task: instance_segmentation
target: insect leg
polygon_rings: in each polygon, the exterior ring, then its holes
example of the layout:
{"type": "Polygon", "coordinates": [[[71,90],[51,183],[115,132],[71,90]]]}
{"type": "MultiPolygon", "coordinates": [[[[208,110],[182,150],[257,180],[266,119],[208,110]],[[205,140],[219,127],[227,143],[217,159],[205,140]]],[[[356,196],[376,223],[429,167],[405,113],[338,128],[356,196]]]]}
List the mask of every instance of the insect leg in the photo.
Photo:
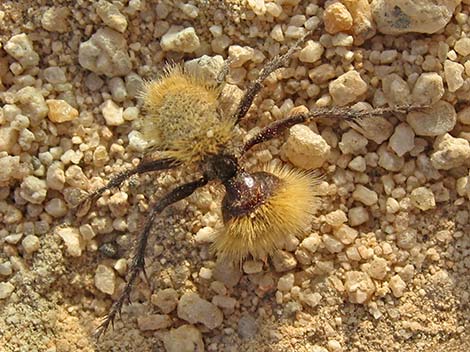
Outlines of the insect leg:
{"type": "Polygon", "coordinates": [[[425,107],[421,106],[407,105],[399,106],[371,109],[373,110],[355,110],[348,107],[340,107],[318,108],[304,114],[298,114],[292,115],[280,120],[275,121],[264,128],[256,135],[246,142],[241,153],[243,154],[249,150],[254,146],[258,144],[279,136],[287,129],[297,124],[314,120],[318,118],[336,119],[340,119],[356,123],[356,122],[360,123],[361,119],[372,117],[384,116],[384,115],[401,113],[401,114],[424,109],[425,107]]]}
{"type": "Polygon", "coordinates": [[[106,190],[117,187],[123,182],[133,175],[138,174],[147,173],[145,172],[155,171],[173,168],[173,167],[177,166],[174,159],[164,159],[154,160],[148,161],[144,159],[133,169],[127,170],[120,173],[113,177],[105,186],[98,189],[94,191],[87,195],[84,199],[80,201],[76,208],[77,209],[76,213],[78,216],[83,215],[87,212],[88,207],[102,195],[106,190]]]}
{"type": "Polygon", "coordinates": [[[283,67],[287,61],[305,40],[308,35],[310,35],[310,32],[307,32],[304,36],[299,39],[285,54],[274,57],[271,61],[266,64],[264,68],[260,72],[258,78],[250,85],[242,98],[236,111],[234,117],[237,124],[245,116],[249,109],[254,99],[259,92],[262,88],[262,84],[265,79],[273,72],[279,68],[283,67]]]}
{"type": "Polygon", "coordinates": [[[187,183],[176,188],[159,200],[152,208],[147,218],[143,229],[139,237],[136,247],[135,246],[132,262],[130,266],[126,285],[118,300],[114,302],[109,312],[95,332],[98,339],[107,329],[110,323],[113,324],[117,314],[120,314],[123,305],[126,300],[129,300],[131,290],[140,272],[144,270],[144,265],[145,251],[152,226],[157,216],[168,206],[191,195],[195,190],[207,184],[208,180],[204,177],[194,182],[187,183]]]}

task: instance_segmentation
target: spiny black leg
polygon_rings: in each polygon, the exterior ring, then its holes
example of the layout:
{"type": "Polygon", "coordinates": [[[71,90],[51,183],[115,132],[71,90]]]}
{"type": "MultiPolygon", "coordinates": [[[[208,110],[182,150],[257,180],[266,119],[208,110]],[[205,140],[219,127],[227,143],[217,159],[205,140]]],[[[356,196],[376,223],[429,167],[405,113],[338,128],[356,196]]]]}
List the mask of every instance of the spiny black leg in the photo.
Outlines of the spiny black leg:
{"type": "Polygon", "coordinates": [[[76,212],[77,216],[83,216],[87,211],[88,207],[100,197],[106,190],[117,187],[123,182],[127,179],[133,175],[138,174],[146,173],[147,172],[168,169],[175,167],[177,164],[174,159],[165,159],[153,160],[149,161],[144,159],[133,169],[124,171],[118,174],[111,179],[105,186],[98,189],[89,194],[78,204],[76,208],[76,212]]]}
{"type": "Polygon", "coordinates": [[[254,99],[259,92],[262,88],[262,84],[265,79],[273,72],[279,68],[283,67],[287,61],[298,48],[305,40],[308,35],[310,35],[310,32],[307,32],[304,36],[299,39],[285,54],[276,56],[269,62],[266,65],[260,72],[258,77],[248,88],[241,100],[237,110],[234,115],[237,125],[242,118],[246,115],[254,99]]]}
{"type": "Polygon", "coordinates": [[[304,114],[298,114],[292,115],[280,120],[275,121],[263,129],[256,135],[246,142],[241,153],[243,154],[249,150],[254,146],[258,144],[276,137],[292,126],[319,118],[340,119],[352,122],[358,122],[364,118],[377,116],[381,116],[389,114],[399,113],[403,114],[412,111],[421,110],[426,108],[422,106],[410,105],[402,105],[404,106],[399,106],[371,109],[373,110],[355,110],[348,107],[342,107],[320,108],[316,109],[304,114]]]}
{"type": "Polygon", "coordinates": [[[134,253],[131,265],[130,265],[128,277],[126,285],[118,300],[114,302],[108,314],[97,329],[95,334],[98,339],[106,330],[111,322],[112,325],[118,313],[119,315],[125,301],[130,299],[130,293],[134,283],[141,271],[144,270],[144,265],[145,251],[150,233],[152,227],[157,215],[168,206],[191,195],[195,190],[207,184],[208,180],[204,177],[199,180],[182,185],[176,188],[159,200],[152,208],[147,218],[143,229],[139,237],[134,253]]]}

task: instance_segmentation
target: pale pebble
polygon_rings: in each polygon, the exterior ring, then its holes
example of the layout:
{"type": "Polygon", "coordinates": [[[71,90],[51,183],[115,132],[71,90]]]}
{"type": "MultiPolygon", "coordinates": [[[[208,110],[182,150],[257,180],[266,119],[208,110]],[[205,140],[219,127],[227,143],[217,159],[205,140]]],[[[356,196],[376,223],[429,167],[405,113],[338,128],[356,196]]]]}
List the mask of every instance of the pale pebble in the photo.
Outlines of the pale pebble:
{"type": "Polygon", "coordinates": [[[221,55],[217,55],[213,56],[204,55],[200,57],[192,60],[184,62],[184,68],[185,72],[189,73],[204,80],[204,82],[209,82],[213,84],[217,84],[224,67],[224,60],[221,55]]]}
{"type": "Polygon", "coordinates": [[[344,211],[340,209],[331,212],[325,215],[325,222],[330,225],[334,227],[339,227],[344,224],[347,220],[347,217],[344,211]]]}
{"type": "Polygon", "coordinates": [[[418,187],[413,190],[410,195],[410,198],[413,206],[423,211],[425,211],[434,208],[436,204],[435,202],[435,198],[433,192],[429,189],[425,187],[418,187]]]}
{"type": "Polygon", "coordinates": [[[411,228],[397,233],[396,235],[396,239],[397,245],[399,248],[408,250],[412,248],[416,245],[417,235],[417,230],[411,228]]]}
{"type": "Polygon", "coordinates": [[[199,229],[195,236],[195,242],[199,244],[210,243],[214,241],[216,235],[216,231],[211,227],[206,226],[200,229],[199,229]]]}
{"type": "Polygon", "coordinates": [[[188,3],[184,4],[181,4],[179,7],[182,12],[187,16],[191,18],[197,18],[199,14],[199,9],[195,5],[188,3]]]}
{"type": "Polygon", "coordinates": [[[308,127],[304,125],[296,125],[290,128],[289,137],[282,147],[283,151],[291,163],[297,167],[305,169],[315,169],[321,167],[326,160],[329,154],[331,148],[322,137],[314,132],[308,127]]]}
{"type": "Polygon", "coordinates": [[[266,12],[273,16],[274,17],[278,17],[282,14],[283,10],[282,6],[274,2],[269,2],[265,4],[266,8],[266,12]]]}
{"type": "Polygon", "coordinates": [[[311,253],[315,253],[321,243],[321,239],[319,235],[317,234],[312,234],[307,237],[301,242],[301,247],[306,249],[307,250],[311,253]]]}
{"type": "Polygon", "coordinates": [[[10,261],[6,261],[1,263],[0,264],[0,275],[4,276],[8,276],[12,274],[13,272],[12,265],[10,261]]]}
{"type": "Polygon", "coordinates": [[[410,104],[411,100],[411,94],[410,89],[406,81],[401,77],[397,74],[393,73],[382,78],[382,87],[385,97],[390,105],[405,105],[410,104]]]}
{"type": "MultiPolygon", "coordinates": [[[[18,177],[18,171],[20,167],[20,156],[13,156],[7,155],[0,158],[0,184],[8,184],[12,180],[18,177]]],[[[0,139],[1,137],[1,131],[0,133],[0,139]]],[[[0,150],[1,152],[1,147],[0,150]]]]}
{"type": "Polygon", "coordinates": [[[66,78],[64,71],[65,70],[61,68],[56,66],[50,66],[52,67],[48,67],[43,71],[44,77],[49,83],[54,84],[58,84],[65,83],[67,79],[66,78]]]}
{"type": "Polygon", "coordinates": [[[64,5],[63,7],[51,7],[46,10],[43,14],[41,20],[41,26],[48,31],[53,32],[64,33],[70,31],[72,27],[70,25],[68,20],[71,13],[70,9],[64,5]]]}
{"type": "Polygon", "coordinates": [[[255,53],[254,49],[248,46],[231,45],[228,50],[230,65],[232,68],[236,68],[241,67],[247,62],[252,59],[253,59],[255,53]]]}
{"type": "Polygon", "coordinates": [[[34,176],[27,176],[20,185],[20,189],[19,193],[22,198],[29,202],[33,204],[41,204],[45,200],[47,193],[47,186],[45,181],[34,176]]]}
{"type": "Polygon", "coordinates": [[[39,55],[35,51],[33,47],[32,42],[27,34],[22,33],[13,36],[7,41],[3,48],[10,55],[20,63],[23,68],[28,68],[33,67],[38,65],[39,61],[39,55]]]}
{"type": "MultiPolygon", "coordinates": [[[[0,143],[0,152],[5,152],[10,153],[13,147],[14,147],[18,140],[18,131],[11,127],[5,127],[0,127],[0,139],[3,143],[0,143]]],[[[12,160],[4,158],[2,158],[4,163],[12,160]]]]}
{"type": "Polygon", "coordinates": [[[389,171],[391,171],[396,172],[401,170],[405,162],[404,157],[400,157],[393,152],[391,151],[384,145],[384,146],[380,147],[378,151],[379,160],[378,161],[378,165],[389,171]]]}
{"type": "Polygon", "coordinates": [[[329,235],[323,235],[322,238],[323,243],[326,249],[331,253],[338,253],[342,251],[344,247],[344,246],[340,241],[329,235]]]}
{"type": "Polygon", "coordinates": [[[407,114],[407,122],[418,136],[438,136],[450,131],[454,128],[457,120],[457,116],[453,105],[445,101],[440,100],[432,106],[421,111],[414,111],[407,114]]]}
{"type": "Polygon", "coordinates": [[[32,87],[25,87],[16,92],[16,98],[17,104],[21,109],[22,113],[27,116],[30,120],[32,125],[38,125],[47,115],[49,110],[45,100],[39,89],[32,87]]]}
{"type": "Polygon", "coordinates": [[[15,289],[15,286],[8,282],[0,282],[0,299],[5,299],[11,296],[15,289]]]}
{"type": "Polygon", "coordinates": [[[393,295],[398,298],[403,296],[406,289],[406,284],[399,275],[395,275],[390,279],[389,284],[389,286],[392,291],[393,295]]]}
{"type": "Polygon", "coordinates": [[[94,281],[95,287],[102,292],[106,294],[111,295],[114,293],[116,285],[116,280],[115,273],[113,269],[103,264],[99,264],[95,272],[94,281]]]}
{"type": "Polygon", "coordinates": [[[354,42],[354,38],[350,35],[343,33],[337,33],[336,35],[332,36],[331,41],[331,45],[335,47],[347,47],[352,46],[354,42]]]}
{"type": "Polygon", "coordinates": [[[63,166],[61,162],[53,162],[49,167],[47,170],[46,179],[46,181],[47,187],[55,190],[59,190],[59,191],[63,189],[65,181],[65,174],[63,168],[63,166]]]}
{"type": "Polygon", "coordinates": [[[357,185],[353,193],[352,194],[353,199],[354,199],[368,206],[371,206],[378,202],[378,196],[376,192],[364,186],[359,184],[360,185],[357,185]]]}
{"type": "Polygon", "coordinates": [[[369,263],[368,268],[368,273],[372,279],[383,280],[386,276],[388,271],[389,271],[388,263],[386,259],[378,257],[376,257],[369,263]]]}
{"type": "Polygon", "coordinates": [[[159,308],[162,313],[167,314],[173,311],[177,307],[178,301],[178,294],[176,290],[172,288],[168,288],[159,291],[151,296],[151,302],[159,308]]]}
{"type": "Polygon", "coordinates": [[[137,318],[137,325],[140,331],[153,331],[158,330],[165,329],[171,326],[172,322],[171,318],[167,315],[157,314],[150,314],[142,316],[137,318]]]}
{"type": "Polygon", "coordinates": [[[178,317],[192,324],[201,323],[209,329],[213,329],[221,325],[223,320],[223,315],[219,308],[213,304],[203,299],[196,293],[190,292],[183,294],[178,303],[177,309],[178,317]]]}
{"type": "Polygon", "coordinates": [[[184,28],[180,26],[171,26],[167,33],[166,33],[161,37],[160,44],[162,50],[167,51],[171,51],[189,53],[193,52],[200,47],[200,41],[193,27],[184,28]]]}
{"type": "Polygon", "coordinates": [[[362,173],[366,171],[367,165],[364,157],[362,156],[357,156],[351,160],[348,165],[348,169],[349,168],[354,171],[360,172],[362,173]]]}
{"type": "Polygon", "coordinates": [[[266,12],[266,7],[265,0],[247,0],[247,3],[248,5],[254,13],[258,16],[263,16],[266,12]]]}
{"type": "Polygon", "coordinates": [[[365,147],[367,146],[368,142],[367,138],[366,138],[359,133],[352,129],[342,135],[341,141],[338,143],[339,148],[343,154],[351,154],[355,155],[357,154],[361,154],[365,152],[365,147]]]}
{"type": "Polygon", "coordinates": [[[282,27],[280,24],[276,24],[273,28],[270,33],[270,37],[276,41],[279,42],[283,42],[285,38],[284,35],[282,27]]]}
{"type": "Polygon", "coordinates": [[[343,349],[339,341],[332,339],[327,342],[328,350],[331,352],[342,352],[343,350],[343,349]]]}
{"type": "Polygon", "coordinates": [[[22,245],[26,253],[31,254],[39,250],[40,246],[40,241],[38,237],[34,235],[27,235],[22,241],[22,245]]]}
{"type": "MultiPolygon", "coordinates": [[[[124,258],[119,258],[115,263],[113,267],[119,274],[119,275],[124,276],[127,272],[128,265],[127,264],[127,260],[124,258]]],[[[86,238],[85,237],[82,230],[80,228],[80,232],[84,238],[86,238]]],[[[93,235],[92,239],[94,237],[93,235]]]]}
{"type": "Polygon", "coordinates": [[[344,287],[348,295],[348,300],[352,303],[362,304],[367,302],[372,296],[375,291],[375,286],[369,275],[363,272],[359,271],[348,271],[345,275],[344,287]]]}
{"type": "Polygon", "coordinates": [[[100,0],[96,7],[96,12],[103,22],[109,27],[123,34],[126,31],[128,23],[127,22],[127,18],[122,14],[117,6],[109,2],[104,0],[100,0]]]}
{"type": "Polygon", "coordinates": [[[231,311],[236,307],[237,301],[236,299],[231,297],[220,295],[215,295],[212,299],[212,303],[218,307],[222,309],[225,309],[231,311]]]}
{"type": "Polygon", "coordinates": [[[243,271],[247,274],[253,274],[261,272],[263,267],[263,263],[260,261],[252,260],[248,260],[243,263],[243,271]]]}
{"type": "Polygon", "coordinates": [[[431,105],[437,103],[441,99],[444,94],[444,84],[441,76],[436,72],[425,72],[420,74],[414,85],[412,95],[413,103],[420,105],[431,105]]]}
{"type": "Polygon", "coordinates": [[[320,293],[316,292],[314,293],[302,293],[300,294],[300,298],[301,302],[312,308],[316,307],[320,302],[322,298],[322,296],[320,293]]]}
{"type": "Polygon", "coordinates": [[[300,50],[299,55],[299,60],[302,62],[312,63],[317,61],[320,60],[324,50],[323,46],[318,42],[312,41],[314,40],[308,40],[304,48],[300,50]]]}
{"type": "Polygon", "coordinates": [[[144,152],[146,149],[148,145],[148,141],[146,140],[145,139],[141,132],[134,130],[132,130],[128,135],[129,144],[129,148],[135,151],[140,152],[144,152]]]}
{"type": "Polygon", "coordinates": [[[297,262],[294,255],[292,253],[285,251],[281,250],[278,250],[273,254],[272,258],[272,262],[276,272],[285,272],[293,269],[297,266],[297,262]]]}
{"type": "Polygon", "coordinates": [[[390,34],[394,35],[412,32],[425,33],[435,33],[444,28],[451,18],[456,7],[460,1],[452,0],[444,0],[440,1],[424,0],[415,1],[411,0],[374,0],[371,5],[374,19],[377,25],[377,29],[384,34],[390,34]]]}
{"type": "Polygon", "coordinates": [[[335,237],[340,240],[343,244],[347,245],[348,244],[352,244],[358,235],[359,233],[358,231],[345,224],[344,224],[339,227],[339,228],[335,229],[334,234],[335,237]]]}
{"type": "Polygon", "coordinates": [[[130,107],[126,107],[123,112],[123,116],[124,120],[128,121],[132,121],[136,120],[139,116],[139,108],[134,106],[128,106],[130,107]]]}
{"type": "Polygon", "coordinates": [[[280,291],[285,292],[289,292],[292,288],[293,287],[295,278],[293,273],[287,273],[279,278],[277,285],[277,289],[280,291]]]}
{"type": "MultiPolygon", "coordinates": [[[[380,116],[374,116],[376,117],[360,119],[353,126],[355,130],[359,131],[362,135],[368,139],[373,141],[379,145],[385,141],[389,139],[393,132],[394,127],[392,123],[387,120],[387,118],[380,116]]],[[[364,110],[360,106],[361,102],[352,106],[353,109],[364,110]]]]}
{"type": "Polygon", "coordinates": [[[65,181],[71,186],[77,188],[83,189],[87,189],[89,183],[88,179],[79,165],[70,165],[65,172],[65,181]]]}
{"type": "Polygon", "coordinates": [[[367,92],[367,83],[363,80],[358,72],[354,70],[347,72],[340,76],[335,80],[329,83],[329,92],[333,99],[336,105],[342,106],[353,102],[367,92]]]}
{"type": "Polygon", "coordinates": [[[106,27],[97,30],[88,41],[81,43],[79,47],[78,60],[81,66],[97,74],[104,74],[109,77],[120,76],[125,76],[131,71],[132,65],[128,50],[126,38],[120,33],[110,28],[106,27]]]}
{"type": "Polygon", "coordinates": [[[462,37],[456,41],[454,45],[454,49],[458,54],[462,56],[466,56],[470,55],[470,38],[468,37],[462,37]]]}
{"type": "Polygon", "coordinates": [[[112,95],[113,100],[117,102],[122,102],[126,100],[127,96],[127,92],[124,80],[120,77],[114,77],[109,80],[108,85],[112,95]]]}
{"type": "Polygon", "coordinates": [[[389,147],[400,157],[411,151],[415,146],[414,138],[415,136],[413,129],[406,123],[400,123],[395,129],[394,133],[390,138],[389,147]]]}
{"type": "Polygon", "coordinates": [[[462,165],[470,158],[470,146],[468,141],[462,138],[455,138],[447,133],[437,137],[434,143],[434,150],[431,155],[431,160],[432,166],[438,170],[448,170],[462,165]]]}
{"type": "Polygon", "coordinates": [[[81,236],[79,232],[76,228],[67,227],[65,228],[56,228],[56,232],[63,240],[65,244],[67,253],[73,257],[77,257],[81,256],[84,247],[81,236]]]}
{"type": "Polygon", "coordinates": [[[212,270],[208,268],[202,267],[199,271],[199,277],[206,280],[210,280],[212,277],[212,270]]]}
{"type": "Polygon", "coordinates": [[[167,333],[163,337],[164,347],[167,352],[204,352],[204,344],[201,332],[195,327],[191,325],[182,325],[176,329],[172,329],[167,333]]]}
{"type": "Polygon", "coordinates": [[[46,204],[45,209],[48,214],[56,218],[62,217],[66,215],[68,211],[68,209],[66,203],[60,198],[51,198],[46,204]]]}
{"type": "Polygon", "coordinates": [[[123,116],[123,108],[118,106],[117,104],[112,101],[113,100],[108,99],[102,104],[101,108],[102,114],[108,126],[118,126],[124,123],[125,122],[123,116]]]}
{"type": "Polygon", "coordinates": [[[387,213],[393,214],[399,211],[400,207],[400,206],[397,200],[393,198],[389,197],[386,202],[386,209],[387,213]]]}
{"type": "Polygon", "coordinates": [[[356,206],[358,207],[353,207],[349,209],[348,213],[349,225],[352,226],[358,226],[365,223],[369,220],[369,214],[366,208],[361,206],[356,206]]]}

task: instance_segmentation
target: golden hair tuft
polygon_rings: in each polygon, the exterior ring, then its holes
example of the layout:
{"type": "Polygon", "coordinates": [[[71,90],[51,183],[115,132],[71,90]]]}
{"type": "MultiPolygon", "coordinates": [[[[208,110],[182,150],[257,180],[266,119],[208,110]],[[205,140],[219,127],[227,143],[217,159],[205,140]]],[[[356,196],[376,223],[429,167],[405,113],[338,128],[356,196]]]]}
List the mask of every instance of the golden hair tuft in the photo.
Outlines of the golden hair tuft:
{"type": "Polygon", "coordinates": [[[311,220],[319,205],[317,194],[319,178],[315,173],[295,169],[285,166],[278,166],[274,164],[270,164],[263,170],[277,177],[280,181],[273,193],[264,203],[246,215],[230,219],[216,237],[212,247],[219,257],[228,262],[239,264],[250,255],[255,259],[265,260],[267,256],[271,255],[284,244],[284,240],[287,234],[302,235],[310,226],[311,220]]]}
{"type": "Polygon", "coordinates": [[[147,115],[142,119],[142,130],[144,137],[149,143],[149,147],[154,147],[162,152],[163,157],[172,158],[182,162],[200,162],[205,156],[217,154],[232,138],[235,123],[232,119],[220,117],[218,110],[218,100],[220,93],[220,87],[205,80],[201,77],[188,73],[179,65],[167,65],[164,73],[159,79],[147,82],[141,95],[147,115]]]}

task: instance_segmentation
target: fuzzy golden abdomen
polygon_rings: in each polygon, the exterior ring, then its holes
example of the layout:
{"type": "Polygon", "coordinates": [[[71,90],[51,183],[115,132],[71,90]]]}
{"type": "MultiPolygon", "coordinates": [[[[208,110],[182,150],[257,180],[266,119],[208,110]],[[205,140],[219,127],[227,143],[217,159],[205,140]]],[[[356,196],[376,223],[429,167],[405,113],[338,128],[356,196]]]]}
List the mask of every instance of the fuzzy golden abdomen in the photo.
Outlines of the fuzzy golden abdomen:
{"type": "Polygon", "coordinates": [[[253,174],[241,173],[225,184],[227,192],[222,205],[222,209],[225,227],[219,234],[213,244],[213,248],[219,256],[231,262],[240,263],[247,257],[251,255],[254,259],[264,259],[283,245],[285,236],[289,234],[299,235],[308,230],[312,217],[317,207],[316,195],[317,179],[311,174],[287,168],[271,167],[265,172],[258,172],[253,174]]]}

